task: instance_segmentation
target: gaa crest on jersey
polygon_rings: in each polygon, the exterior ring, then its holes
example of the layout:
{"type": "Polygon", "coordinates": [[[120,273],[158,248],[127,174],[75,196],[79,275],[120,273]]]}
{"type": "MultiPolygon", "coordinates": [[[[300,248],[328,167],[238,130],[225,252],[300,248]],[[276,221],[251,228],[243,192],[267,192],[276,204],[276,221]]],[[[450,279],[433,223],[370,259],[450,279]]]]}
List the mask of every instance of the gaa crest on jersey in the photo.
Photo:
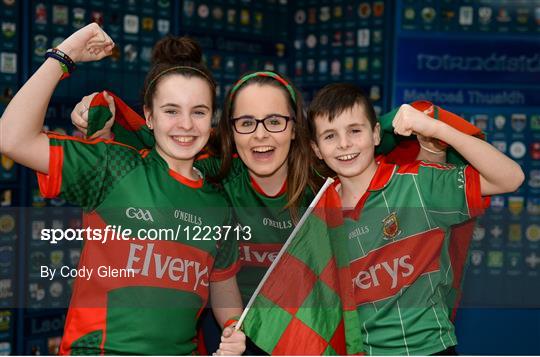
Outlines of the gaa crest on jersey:
{"type": "Polygon", "coordinates": [[[383,232],[385,239],[392,239],[396,238],[400,233],[401,235],[401,231],[399,228],[399,224],[396,212],[392,212],[386,217],[382,220],[383,226],[383,232]]]}

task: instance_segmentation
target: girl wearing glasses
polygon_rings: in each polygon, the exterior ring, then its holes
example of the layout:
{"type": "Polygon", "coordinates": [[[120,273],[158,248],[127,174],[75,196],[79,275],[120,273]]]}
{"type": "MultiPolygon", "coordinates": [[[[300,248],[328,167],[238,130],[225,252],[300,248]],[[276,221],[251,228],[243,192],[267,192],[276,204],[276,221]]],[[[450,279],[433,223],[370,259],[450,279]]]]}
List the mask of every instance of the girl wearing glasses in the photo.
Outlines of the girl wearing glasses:
{"type": "MultiPolygon", "coordinates": [[[[315,160],[311,150],[301,95],[288,79],[274,72],[265,71],[246,74],[239,79],[229,92],[216,130],[215,155],[205,155],[195,162],[195,166],[221,183],[232,204],[237,222],[242,228],[240,247],[241,270],[236,275],[244,304],[248,301],[266,271],[278,253],[302,213],[302,207],[307,207],[313,198],[313,193],[321,180],[313,171],[315,160]]],[[[87,111],[81,115],[79,110],[88,107],[91,96],[84,98],[75,108],[72,114],[72,121],[83,132],[98,119],[91,116],[89,123],[87,111]]],[[[111,129],[116,138],[140,148],[150,146],[152,142],[141,142],[141,138],[152,138],[148,135],[125,137],[126,132],[122,126],[115,122],[111,129]]],[[[107,129],[97,133],[102,136],[110,136],[107,129]]],[[[252,348],[249,353],[258,353],[252,348]]],[[[144,125],[141,130],[148,131],[144,125]]]]}

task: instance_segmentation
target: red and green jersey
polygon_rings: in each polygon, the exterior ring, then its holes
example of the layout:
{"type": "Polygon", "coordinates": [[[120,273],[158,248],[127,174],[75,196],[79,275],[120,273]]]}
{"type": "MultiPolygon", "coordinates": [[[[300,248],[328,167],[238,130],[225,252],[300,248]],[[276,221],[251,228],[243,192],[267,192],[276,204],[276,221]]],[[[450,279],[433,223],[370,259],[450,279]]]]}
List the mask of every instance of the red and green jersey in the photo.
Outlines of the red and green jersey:
{"type": "MultiPolygon", "coordinates": [[[[244,237],[252,236],[250,240],[240,240],[240,258],[242,267],[237,276],[237,280],[244,302],[248,301],[267,269],[275,258],[294,227],[288,210],[283,208],[287,205],[286,182],[280,193],[272,197],[266,195],[263,191],[250,176],[246,166],[239,158],[234,157],[230,173],[222,183],[226,194],[233,208],[237,223],[244,228],[244,237]]],[[[126,105],[121,99],[113,95],[116,107],[116,115],[112,130],[116,140],[139,149],[147,148],[154,145],[154,139],[143,118],[126,105]]],[[[91,135],[102,127],[110,117],[110,111],[103,115],[102,111],[107,107],[106,101],[97,95],[92,102],[89,114],[89,129],[87,134],[91,135]],[[100,99],[102,106],[94,105],[100,99]]],[[[195,166],[208,176],[217,176],[220,166],[219,159],[205,155],[204,159],[200,159],[195,162],[195,166]]],[[[309,188],[305,194],[304,200],[305,206],[314,198],[309,188]]]]}
{"type": "Polygon", "coordinates": [[[450,226],[466,221],[482,212],[483,206],[480,188],[479,174],[470,166],[458,166],[418,162],[399,167],[382,161],[366,192],[355,208],[347,212],[345,223],[351,261],[351,272],[357,309],[361,323],[366,354],[415,355],[427,355],[441,351],[457,343],[446,300],[453,281],[453,273],[449,250],[450,226]]]}
{"type": "MultiPolygon", "coordinates": [[[[240,254],[241,268],[237,275],[237,280],[244,302],[247,302],[253,293],[267,270],[294,228],[294,224],[288,210],[284,208],[287,204],[286,182],[279,193],[273,197],[266,195],[263,191],[250,176],[247,168],[240,158],[236,157],[233,160],[231,170],[226,178],[222,182],[223,187],[233,207],[236,221],[244,228],[244,233],[249,232],[250,240],[240,240],[240,254]]],[[[209,157],[196,161],[195,166],[208,175],[216,175],[219,169],[220,161],[212,157],[209,157]]],[[[305,207],[313,198],[311,191],[307,189],[304,199],[305,207]]]]}
{"type": "Polygon", "coordinates": [[[114,226],[133,230],[128,240],[108,238],[106,242],[91,240],[85,241],[78,268],[94,269],[90,279],[76,279],[69,309],[60,354],[191,354],[196,347],[196,322],[202,308],[206,305],[210,282],[224,280],[234,275],[239,267],[237,260],[238,250],[236,240],[203,240],[204,237],[216,237],[218,228],[231,223],[229,203],[219,190],[200,179],[196,181],[190,180],[169,169],[168,165],[155,150],[140,153],[126,146],[97,139],[89,141],[50,133],[50,165],[48,175],[38,173],[40,189],[45,197],[61,196],[86,209],[85,225],[105,235],[106,228],[114,226]],[[101,269],[126,269],[130,275],[122,278],[98,275],[101,269]],[[156,229],[162,232],[161,240],[155,240],[156,229]]]}

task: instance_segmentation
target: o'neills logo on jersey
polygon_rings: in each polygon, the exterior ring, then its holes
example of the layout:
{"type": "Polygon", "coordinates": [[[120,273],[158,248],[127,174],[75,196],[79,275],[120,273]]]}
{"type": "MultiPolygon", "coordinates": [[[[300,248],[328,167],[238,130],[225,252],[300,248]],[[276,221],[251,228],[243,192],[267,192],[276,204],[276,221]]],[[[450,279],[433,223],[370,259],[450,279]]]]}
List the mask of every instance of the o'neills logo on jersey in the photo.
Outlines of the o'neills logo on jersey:
{"type": "Polygon", "coordinates": [[[264,218],[262,222],[264,226],[269,226],[280,229],[288,229],[293,227],[292,221],[291,220],[281,221],[276,221],[266,217],[267,218],[264,218]]]}
{"type": "Polygon", "coordinates": [[[240,249],[240,258],[243,266],[252,266],[269,267],[277,256],[283,245],[281,244],[241,244],[240,249]]]}
{"type": "Polygon", "coordinates": [[[145,210],[140,208],[128,207],[130,208],[127,208],[125,213],[126,217],[139,220],[148,221],[154,222],[153,218],[149,210],[145,210]]]}
{"type": "Polygon", "coordinates": [[[435,229],[402,239],[398,241],[392,242],[372,251],[367,255],[352,262],[351,267],[356,304],[360,305],[370,302],[382,300],[393,296],[406,286],[412,285],[418,277],[426,273],[440,270],[439,259],[445,233],[439,229],[435,229]]]}
{"type": "Polygon", "coordinates": [[[170,245],[163,245],[158,251],[159,243],[138,244],[130,243],[129,253],[126,268],[132,270],[136,276],[146,277],[153,279],[167,280],[165,284],[174,286],[186,290],[191,290],[195,291],[201,287],[208,287],[209,283],[209,267],[194,259],[194,254],[190,254],[189,247],[181,245],[175,251],[175,256],[169,255],[167,253],[171,254],[170,249],[170,245]]]}
{"type": "Polygon", "coordinates": [[[175,210],[174,215],[175,218],[178,219],[197,225],[202,225],[202,218],[198,216],[179,210],[175,210]]]}
{"type": "Polygon", "coordinates": [[[349,239],[357,238],[358,237],[365,234],[369,233],[370,231],[369,227],[366,225],[362,226],[360,226],[349,232],[349,236],[348,234],[349,239]]]}

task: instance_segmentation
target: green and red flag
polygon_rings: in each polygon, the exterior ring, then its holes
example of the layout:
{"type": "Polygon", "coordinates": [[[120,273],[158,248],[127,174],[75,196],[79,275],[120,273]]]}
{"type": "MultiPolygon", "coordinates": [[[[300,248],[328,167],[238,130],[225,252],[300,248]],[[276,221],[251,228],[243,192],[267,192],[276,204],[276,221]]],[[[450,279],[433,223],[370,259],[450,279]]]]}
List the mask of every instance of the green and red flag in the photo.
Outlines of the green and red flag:
{"type": "MultiPolygon", "coordinates": [[[[146,125],[145,120],[136,112],[117,96],[110,92],[107,93],[113,98],[115,106],[115,115],[114,122],[111,129],[115,141],[131,146],[138,150],[152,148],[155,142],[153,134],[146,125]]],[[[112,113],[108,106],[108,103],[104,96],[104,92],[99,92],[92,100],[89,108],[87,137],[91,137],[100,131],[105,125],[107,121],[111,119],[112,113]]]]}
{"type": "Polygon", "coordinates": [[[333,187],[326,189],[332,182],[330,178],[314,200],[287,241],[255,292],[241,318],[238,325],[243,324],[244,333],[261,349],[272,355],[348,355],[363,354],[363,348],[360,324],[354,301],[347,248],[348,240],[343,233],[343,218],[339,196],[333,187]]]}

